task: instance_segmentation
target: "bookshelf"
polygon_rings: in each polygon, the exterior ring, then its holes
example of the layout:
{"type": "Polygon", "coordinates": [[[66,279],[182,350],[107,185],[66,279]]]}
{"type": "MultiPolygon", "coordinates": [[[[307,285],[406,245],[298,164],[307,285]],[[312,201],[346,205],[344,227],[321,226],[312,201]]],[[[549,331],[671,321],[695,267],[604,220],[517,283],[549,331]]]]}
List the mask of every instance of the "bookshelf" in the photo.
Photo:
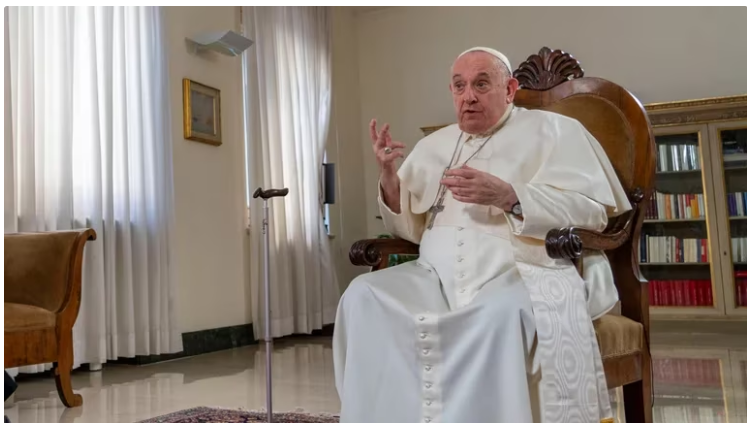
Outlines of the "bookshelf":
{"type": "Polygon", "coordinates": [[[686,318],[747,319],[747,95],[677,102],[652,104],[646,106],[654,131],[657,160],[655,191],[650,198],[639,241],[638,257],[641,273],[649,282],[649,297],[652,318],[686,318]]]}

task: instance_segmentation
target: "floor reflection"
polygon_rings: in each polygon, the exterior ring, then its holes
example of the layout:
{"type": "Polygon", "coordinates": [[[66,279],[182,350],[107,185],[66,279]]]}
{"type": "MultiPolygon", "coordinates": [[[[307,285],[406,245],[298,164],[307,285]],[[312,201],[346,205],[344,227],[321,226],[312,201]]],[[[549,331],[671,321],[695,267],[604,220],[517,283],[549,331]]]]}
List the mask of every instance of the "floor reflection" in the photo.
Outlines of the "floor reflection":
{"type": "MultiPolygon", "coordinates": [[[[672,346],[664,346],[658,345],[652,350],[654,374],[654,406],[653,411],[654,423],[747,423],[747,349],[707,348],[672,346]]],[[[618,419],[625,423],[621,388],[610,393],[618,408],[618,419]]]]}
{"type": "MultiPolygon", "coordinates": [[[[68,411],[58,400],[53,379],[37,379],[21,382],[12,404],[6,404],[5,413],[12,423],[72,422],[79,423],[131,423],[181,410],[199,406],[238,409],[261,409],[265,403],[265,353],[257,346],[253,346],[144,367],[108,366],[101,372],[76,372],[73,379],[74,390],[84,397],[83,407],[68,411]]],[[[292,343],[277,342],[273,357],[274,406],[277,411],[302,409],[312,412],[334,412],[340,408],[334,385],[331,345],[328,341],[306,340],[292,343]]]]}
{"type": "MultiPolygon", "coordinates": [[[[85,397],[83,407],[76,409],[64,409],[57,396],[53,380],[45,378],[22,382],[12,404],[6,404],[5,413],[13,423],[103,423],[130,423],[197,406],[207,406],[240,409],[261,409],[264,405],[264,354],[258,345],[145,367],[107,366],[103,372],[77,372],[74,377],[74,389],[85,397]]],[[[747,423],[747,348],[743,337],[701,340],[654,337],[653,349],[655,386],[654,423],[747,423]],[[698,347],[693,345],[719,345],[715,347],[698,347]]],[[[330,339],[305,338],[300,340],[277,342],[274,354],[275,409],[287,411],[301,409],[312,412],[337,413],[340,406],[335,389],[330,339]]],[[[620,422],[625,422],[622,410],[622,391],[616,390],[610,393],[620,422]]]]}

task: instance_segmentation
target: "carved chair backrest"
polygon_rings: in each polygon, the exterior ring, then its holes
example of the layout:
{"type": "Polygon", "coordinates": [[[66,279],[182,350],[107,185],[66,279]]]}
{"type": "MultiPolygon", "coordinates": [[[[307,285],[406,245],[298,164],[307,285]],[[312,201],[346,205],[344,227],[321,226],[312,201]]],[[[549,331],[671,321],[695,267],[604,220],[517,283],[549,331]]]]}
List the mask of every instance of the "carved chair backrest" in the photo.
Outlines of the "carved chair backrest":
{"type": "MultiPolygon", "coordinates": [[[[640,229],[647,201],[652,193],[655,169],[655,153],[652,129],[644,108],[632,94],[615,83],[599,78],[585,77],[579,62],[568,53],[544,47],[539,53],[531,56],[513,72],[521,85],[514,102],[517,106],[547,110],[577,119],[600,142],[611,162],[636,211],[609,222],[608,231],[622,227],[627,220],[633,218],[631,235],[640,229]]],[[[632,244],[628,243],[620,248],[630,248],[632,244]]],[[[631,236],[631,241],[638,236],[631,236]]]]}

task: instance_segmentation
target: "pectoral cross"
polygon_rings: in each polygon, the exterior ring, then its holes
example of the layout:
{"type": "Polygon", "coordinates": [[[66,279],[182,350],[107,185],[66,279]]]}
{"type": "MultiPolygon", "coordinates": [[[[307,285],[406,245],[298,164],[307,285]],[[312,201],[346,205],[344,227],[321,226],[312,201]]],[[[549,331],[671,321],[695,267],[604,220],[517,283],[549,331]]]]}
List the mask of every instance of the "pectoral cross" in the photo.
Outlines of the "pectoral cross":
{"type": "Polygon", "coordinates": [[[443,204],[444,198],[443,194],[439,199],[437,203],[430,208],[429,211],[431,215],[427,228],[431,230],[433,226],[435,221],[436,216],[441,212],[444,211],[444,206],[443,204]]]}

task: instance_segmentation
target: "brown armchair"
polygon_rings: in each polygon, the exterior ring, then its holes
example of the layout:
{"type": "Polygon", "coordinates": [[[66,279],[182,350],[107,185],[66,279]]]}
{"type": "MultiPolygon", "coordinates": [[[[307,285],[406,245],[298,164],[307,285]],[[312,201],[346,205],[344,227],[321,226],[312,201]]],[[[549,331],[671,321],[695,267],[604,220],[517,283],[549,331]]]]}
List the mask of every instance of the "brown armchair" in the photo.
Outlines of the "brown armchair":
{"type": "MultiPolygon", "coordinates": [[[[515,99],[516,105],[528,108],[537,108],[562,114],[579,120],[596,138],[604,148],[630,198],[634,210],[611,221],[602,233],[572,227],[554,229],[546,235],[546,250],[552,258],[573,260],[581,272],[583,250],[603,250],[609,258],[619,295],[622,315],[607,314],[594,322],[609,388],[623,387],[626,421],[652,423],[652,378],[649,348],[649,326],[648,291],[639,274],[637,247],[646,207],[652,191],[655,172],[655,154],[653,133],[645,110],[635,97],[621,87],[604,79],[585,77],[578,61],[568,54],[558,50],[552,51],[545,47],[537,54],[530,56],[513,74],[521,83],[515,99]]],[[[354,265],[373,267],[373,271],[388,267],[388,256],[394,254],[418,254],[418,246],[400,239],[373,239],[356,242],[351,248],[350,259],[354,265]]]]}
{"type": "Polygon", "coordinates": [[[72,329],[78,315],[81,297],[82,262],[85,243],[96,238],[96,233],[91,229],[40,233],[5,234],[5,304],[5,368],[48,363],[54,363],[54,374],[59,395],[65,406],[76,407],[82,405],[82,397],[72,392],[71,375],[73,363],[73,346],[72,329]]]}

